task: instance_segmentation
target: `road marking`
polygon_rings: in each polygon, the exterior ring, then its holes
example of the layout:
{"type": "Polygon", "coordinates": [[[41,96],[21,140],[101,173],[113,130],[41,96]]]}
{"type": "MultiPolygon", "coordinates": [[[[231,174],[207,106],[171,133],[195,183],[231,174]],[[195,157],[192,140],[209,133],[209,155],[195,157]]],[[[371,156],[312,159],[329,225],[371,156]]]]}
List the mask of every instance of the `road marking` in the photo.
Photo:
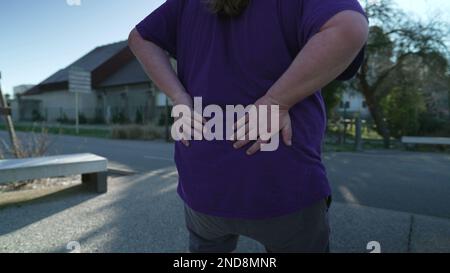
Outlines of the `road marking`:
{"type": "Polygon", "coordinates": [[[346,201],[350,203],[356,204],[360,204],[360,202],[358,200],[348,188],[344,186],[339,186],[339,188],[338,188],[340,192],[343,196],[346,201]]]}
{"type": "Polygon", "coordinates": [[[165,161],[174,162],[174,160],[170,158],[163,157],[153,156],[144,156],[144,158],[152,160],[156,160],[165,161]]]}

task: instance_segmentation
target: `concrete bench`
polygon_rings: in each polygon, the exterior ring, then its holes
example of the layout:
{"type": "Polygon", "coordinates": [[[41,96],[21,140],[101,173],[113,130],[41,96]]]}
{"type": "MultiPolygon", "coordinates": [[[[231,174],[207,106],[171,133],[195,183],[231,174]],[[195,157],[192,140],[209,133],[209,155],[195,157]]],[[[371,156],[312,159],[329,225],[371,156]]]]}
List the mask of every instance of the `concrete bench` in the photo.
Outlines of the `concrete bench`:
{"type": "Polygon", "coordinates": [[[410,145],[420,144],[427,145],[450,145],[450,138],[438,137],[403,137],[402,140],[401,140],[403,144],[410,145]]]}
{"type": "Polygon", "coordinates": [[[93,154],[74,154],[72,155],[67,155],[44,157],[36,158],[0,160],[0,184],[4,184],[35,179],[59,177],[77,175],[82,175],[82,183],[88,185],[90,189],[94,190],[98,193],[107,193],[107,159],[93,154]]]}

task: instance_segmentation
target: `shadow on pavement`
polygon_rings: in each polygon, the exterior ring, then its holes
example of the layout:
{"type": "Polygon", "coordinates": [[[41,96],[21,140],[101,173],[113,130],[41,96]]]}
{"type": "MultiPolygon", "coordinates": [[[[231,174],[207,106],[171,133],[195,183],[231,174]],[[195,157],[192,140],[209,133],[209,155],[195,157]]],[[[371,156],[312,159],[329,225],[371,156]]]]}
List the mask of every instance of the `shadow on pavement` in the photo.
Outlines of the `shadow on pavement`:
{"type": "Polygon", "coordinates": [[[97,194],[89,192],[89,190],[86,185],[79,184],[41,197],[17,203],[4,205],[0,207],[0,216],[4,211],[19,208],[21,209],[21,213],[17,214],[14,219],[2,220],[0,226],[0,235],[4,235],[15,231],[44,219],[87,201],[97,196],[97,194]],[[55,206],[49,206],[50,203],[59,204],[55,206]]]}

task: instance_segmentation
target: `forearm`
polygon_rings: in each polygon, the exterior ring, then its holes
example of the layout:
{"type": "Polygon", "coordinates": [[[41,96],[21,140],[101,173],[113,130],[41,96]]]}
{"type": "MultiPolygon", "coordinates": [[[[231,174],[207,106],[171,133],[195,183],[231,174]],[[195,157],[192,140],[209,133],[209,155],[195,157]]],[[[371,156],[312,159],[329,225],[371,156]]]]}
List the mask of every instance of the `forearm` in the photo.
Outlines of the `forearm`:
{"type": "Polygon", "coordinates": [[[177,97],[183,96],[186,93],[185,89],[179,80],[170,62],[169,56],[167,55],[165,51],[153,43],[143,39],[135,29],[130,33],[129,40],[129,47],[137,58],[145,71],[159,89],[163,91],[171,100],[175,101],[177,97]]]}
{"type": "Polygon", "coordinates": [[[338,77],[351,63],[360,51],[365,43],[367,39],[368,28],[366,19],[361,15],[355,12],[349,11],[345,11],[335,16],[323,27],[319,33],[312,37],[295,59],[289,68],[267,93],[267,96],[274,100],[278,105],[290,108],[303,100],[338,77]]]}

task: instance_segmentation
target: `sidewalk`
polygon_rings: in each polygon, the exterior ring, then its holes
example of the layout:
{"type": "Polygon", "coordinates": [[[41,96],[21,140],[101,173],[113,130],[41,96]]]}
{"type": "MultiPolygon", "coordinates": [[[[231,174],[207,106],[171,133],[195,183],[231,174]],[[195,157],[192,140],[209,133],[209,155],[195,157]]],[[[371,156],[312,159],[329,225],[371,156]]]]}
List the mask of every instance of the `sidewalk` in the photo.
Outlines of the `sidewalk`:
{"type": "MultiPolygon", "coordinates": [[[[176,170],[172,167],[147,173],[110,179],[110,190],[108,194],[100,196],[87,192],[78,187],[33,202],[0,209],[0,252],[67,252],[66,245],[72,241],[79,241],[82,252],[186,252],[187,234],[184,227],[182,204],[176,193],[177,179],[176,170]]],[[[367,252],[366,247],[369,241],[378,241],[381,245],[381,252],[450,252],[450,219],[444,219],[386,210],[339,203],[335,203],[331,211],[332,235],[332,252],[367,252]]],[[[242,238],[238,252],[263,252],[263,248],[251,239],[242,238]]]]}
{"type": "Polygon", "coordinates": [[[369,241],[378,241],[381,245],[382,252],[420,253],[425,252],[450,252],[450,219],[438,218],[407,213],[373,208],[339,203],[335,203],[331,214],[331,220],[333,229],[332,248],[333,252],[364,252],[369,241]]]}

